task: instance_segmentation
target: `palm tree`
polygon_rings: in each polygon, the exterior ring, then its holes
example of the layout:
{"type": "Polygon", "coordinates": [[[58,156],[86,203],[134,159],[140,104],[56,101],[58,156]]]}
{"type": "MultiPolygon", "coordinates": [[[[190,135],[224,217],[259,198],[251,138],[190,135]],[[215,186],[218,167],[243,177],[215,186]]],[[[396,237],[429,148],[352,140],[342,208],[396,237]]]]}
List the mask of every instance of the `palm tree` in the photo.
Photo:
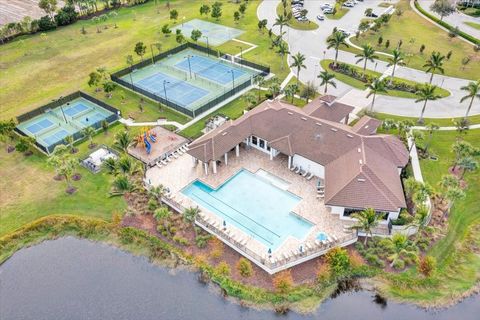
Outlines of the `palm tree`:
{"type": "Polygon", "coordinates": [[[369,44],[367,44],[362,46],[362,52],[359,54],[355,55],[355,57],[359,58],[356,62],[357,65],[360,62],[364,61],[363,71],[363,75],[365,76],[366,68],[368,60],[369,61],[374,62],[374,58],[375,59],[379,57],[375,55],[375,51],[374,48],[369,44]]]}
{"type": "Polygon", "coordinates": [[[65,141],[68,145],[71,153],[75,153],[78,151],[75,147],[74,149],[74,143],[75,141],[73,136],[71,135],[68,136],[64,138],[65,141]]]}
{"type": "Polygon", "coordinates": [[[257,102],[257,98],[254,93],[250,92],[247,92],[243,97],[243,98],[247,104],[247,110],[249,110],[253,108],[256,104],[257,102]]]}
{"type": "Polygon", "coordinates": [[[335,67],[337,65],[338,53],[339,48],[342,44],[348,48],[349,46],[346,42],[347,35],[339,31],[335,31],[327,40],[327,44],[328,43],[327,49],[335,48],[335,58],[334,63],[335,67]]]}
{"type": "Polygon", "coordinates": [[[392,57],[390,58],[389,59],[388,67],[393,66],[392,75],[391,74],[390,84],[393,80],[397,64],[399,66],[405,65],[404,60],[404,56],[402,52],[397,48],[395,48],[392,52],[392,57]]]}
{"type": "Polygon", "coordinates": [[[463,157],[458,163],[457,165],[463,170],[460,178],[463,179],[466,172],[470,171],[471,172],[472,172],[478,169],[479,165],[477,160],[475,160],[475,158],[471,156],[466,156],[468,157],[463,157]]]}
{"type": "Polygon", "coordinates": [[[284,90],[283,90],[286,97],[291,99],[291,103],[293,104],[295,94],[299,91],[298,85],[294,83],[292,84],[290,84],[285,87],[284,90]]]}
{"type": "MultiPolygon", "coordinates": [[[[280,42],[278,46],[277,45],[278,49],[277,52],[281,57],[283,62],[283,60],[284,56],[289,54],[291,52],[289,52],[287,44],[284,42],[280,42]]],[[[284,65],[282,62],[281,64],[281,68],[283,71],[284,67],[284,65]]]]}
{"type": "Polygon", "coordinates": [[[426,64],[422,67],[427,68],[426,71],[431,73],[431,75],[429,83],[431,84],[433,79],[434,74],[437,70],[438,71],[443,74],[444,72],[443,64],[444,62],[445,56],[441,55],[441,53],[439,52],[434,51],[426,62],[426,64]]]}
{"type": "Polygon", "coordinates": [[[115,135],[114,140],[114,144],[113,145],[117,148],[121,150],[125,153],[127,153],[127,150],[131,143],[132,143],[132,139],[128,131],[123,131],[116,134],[115,135]]]}
{"type": "Polygon", "coordinates": [[[273,98],[275,98],[279,93],[281,89],[280,82],[278,79],[279,78],[273,78],[272,80],[271,78],[268,88],[273,98]]]}
{"type": "Polygon", "coordinates": [[[302,63],[304,63],[306,59],[304,55],[299,52],[296,53],[296,54],[292,56],[293,60],[293,62],[290,66],[290,67],[295,68],[297,68],[297,86],[299,83],[299,78],[300,72],[302,68],[304,69],[307,67],[302,63]]]}
{"type": "Polygon", "coordinates": [[[428,133],[428,138],[426,144],[425,142],[424,151],[426,154],[428,151],[428,149],[432,140],[434,132],[438,130],[439,129],[439,125],[435,123],[431,122],[432,123],[428,123],[426,126],[428,133]]]}
{"type": "Polygon", "coordinates": [[[446,212],[444,212],[444,216],[449,213],[455,202],[456,201],[465,198],[465,192],[461,189],[457,187],[452,187],[447,190],[445,194],[445,197],[448,201],[448,208],[446,212]]]}
{"type": "Polygon", "coordinates": [[[171,215],[171,211],[165,206],[161,206],[161,207],[156,209],[153,214],[153,215],[157,221],[158,221],[162,220],[164,228],[169,235],[170,235],[170,231],[168,225],[168,219],[171,215]]]}
{"type": "Polygon", "coordinates": [[[335,75],[325,70],[325,71],[320,72],[320,74],[316,77],[321,79],[321,83],[320,86],[324,86],[324,94],[326,94],[328,85],[332,85],[335,89],[336,88],[336,84],[333,80],[335,77],[335,75]]]}
{"type": "Polygon", "coordinates": [[[475,97],[476,98],[480,99],[480,80],[475,81],[477,82],[471,82],[466,86],[461,87],[461,90],[469,92],[468,93],[468,94],[461,98],[460,103],[463,103],[465,100],[470,99],[470,102],[468,107],[464,118],[466,119],[467,118],[474,101],[475,97]]]}
{"type": "Polygon", "coordinates": [[[76,159],[71,158],[67,158],[63,163],[61,163],[59,168],[58,169],[58,174],[64,177],[67,184],[67,191],[72,190],[71,179],[70,179],[73,173],[74,168],[77,166],[78,162],[76,159]]]}
{"type": "Polygon", "coordinates": [[[255,75],[253,79],[254,84],[258,87],[258,91],[257,102],[260,102],[260,98],[261,92],[260,88],[265,85],[265,78],[262,76],[258,74],[259,75],[255,75]]]}
{"type": "Polygon", "coordinates": [[[276,18],[274,23],[273,26],[279,26],[280,36],[282,36],[283,25],[284,26],[288,24],[288,19],[283,15],[281,15],[276,18]]]}
{"type": "Polygon", "coordinates": [[[133,160],[129,156],[125,155],[124,154],[117,162],[117,169],[126,175],[132,175],[138,172],[138,168],[133,160]]]}
{"type": "Polygon", "coordinates": [[[135,191],[137,188],[134,183],[132,183],[128,177],[124,175],[118,175],[114,180],[112,184],[112,191],[110,192],[110,196],[116,196],[121,195],[135,191]]]}
{"type": "Polygon", "coordinates": [[[160,204],[162,198],[166,191],[165,187],[164,186],[160,184],[160,185],[153,187],[151,187],[148,191],[149,196],[155,198],[160,204]]]}
{"type": "Polygon", "coordinates": [[[192,226],[195,233],[196,235],[195,221],[197,216],[200,212],[200,210],[198,207],[192,208],[194,207],[189,207],[184,210],[183,215],[184,221],[190,223],[192,226]]]}
{"type": "Polygon", "coordinates": [[[373,112],[375,100],[377,93],[386,93],[385,83],[384,80],[380,80],[379,78],[375,78],[374,81],[370,83],[366,86],[369,90],[368,94],[367,94],[366,98],[369,98],[372,94],[373,96],[372,103],[371,107],[370,112],[373,112]]]}
{"type": "Polygon", "coordinates": [[[105,159],[102,163],[102,167],[108,171],[108,173],[116,175],[118,171],[118,169],[117,160],[114,158],[110,158],[112,157],[105,159]]]}
{"type": "Polygon", "coordinates": [[[387,258],[391,262],[390,266],[393,266],[397,260],[401,259],[406,256],[411,258],[415,258],[417,249],[408,239],[406,235],[400,234],[399,233],[394,235],[391,239],[392,245],[392,249],[393,253],[387,258]]]}
{"type": "Polygon", "coordinates": [[[419,232],[417,233],[417,237],[418,237],[423,229],[427,226],[429,213],[429,209],[426,205],[421,205],[416,208],[413,224],[418,227],[419,232]]]}
{"type": "Polygon", "coordinates": [[[438,99],[441,97],[435,93],[437,86],[429,84],[426,84],[418,91],[415,93],[420,97],[416,100],[415,101],[416,103],[420,102],[424,102],[421,113],[418,123],[423,123],[423,118],[426,106],[428,101],[433,101],[438,99]]]}
{"type": "Polygon", "coordinates": [[[413,147],[419,140],[423,140],[424,139],[424,135],[423,132],[416,130],[412,130],[409,134],[410,139],[411,137],[412,143],[409,149],[409,154],[413,148],[413,147]]]}
{"type": "Polygon", "coordinates": [[[365,237],[364,244],[367,245],[368,235],[372,236],[372,229],[378,225],[378,216],[374,209],[370,208],[365,209],[365,210],[358,212],[352,214],[351,217],[357,219],[357,221],[355,225],[351,227],[352,229],[361,230],[365,231],[365,237]]]}
{"type": "Polygon", "coordinates": [[[94,147],[93,141],[93,137],[95,133],[95,129],[94,128],[89,126],[90,127],[85,127],[82,131],[83,135],[89,140],[89,146],[87,147],[91,148],[94,147]]]}

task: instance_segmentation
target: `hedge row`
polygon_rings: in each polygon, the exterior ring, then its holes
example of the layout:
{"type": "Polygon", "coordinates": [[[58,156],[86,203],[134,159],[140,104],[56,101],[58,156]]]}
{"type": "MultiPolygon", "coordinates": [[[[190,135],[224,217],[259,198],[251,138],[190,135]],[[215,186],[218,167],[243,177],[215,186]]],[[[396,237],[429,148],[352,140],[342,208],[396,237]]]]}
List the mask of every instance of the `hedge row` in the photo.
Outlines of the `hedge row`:
{"type": "MultiPolygon", "coordinates": [[[[414,4],[417,10],[421,12],[424,15],[438,24],[449,30],[453,32],[456,32],[455,28],[450,25],[447,23],[439,19],[427,12],[419,5],[417,0],[414,0],[414,4]]],[[[471,42],[477,45],[480,45],[480,40],[460,30],[458,30],[458,35],[471,42]]]]}

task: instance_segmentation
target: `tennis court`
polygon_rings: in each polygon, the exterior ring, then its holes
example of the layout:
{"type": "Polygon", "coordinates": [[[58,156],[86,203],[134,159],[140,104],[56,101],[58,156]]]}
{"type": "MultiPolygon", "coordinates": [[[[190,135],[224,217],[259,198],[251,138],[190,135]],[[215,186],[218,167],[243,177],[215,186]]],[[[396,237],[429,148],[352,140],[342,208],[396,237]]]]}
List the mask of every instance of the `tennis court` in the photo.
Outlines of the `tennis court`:
{"type": "Polygon", "coordinates": [[[224,85],[228,84],[244,75],[246,72],[240,69],[235,67],[231,64],[224,63],[223,61],[216,60],[201,56],[197,55],[187,58],[174,66],[185,71],[189,71],[189,68],[191,68],[192,72],[199,76],[224,85]]]}
{"type": "Polygon", "coordinates": [[[33,123],[33,124],[28,125],[26,128],[30,133],[35,134],[48,128],[54,127],[54,123],[48,119],[39,119],[38,121],[33,123]]]}
{"type": "Polygon", "coordinates": [[[90,110],[91,109],[84,104],[80,102],[74,103],[76,104],[71,105],[64,109],[64,113],[69,116],[72,117],[79,115],[79,114],[88,110],[90,110]]]}
{"type": "Polygon", "coordinates": [[[245,32],[242,30],[198,19],[194,19],[173,28],[174,33],[176,29],[180,29],[186,37],[190,37],[192,30],[200,30],[202,33],[202,37],[198,40],[206,43],[207,37],[209,45],[217,46],[222,44],[230,40],[239,36],[245,32]]]}
{"type": "Polygon", "coordinates": [[[59,129],[61,130],[52,133],[46,136],[41,138],[45,143],[47,145],[52,145],[62,140],[69,135],[70,135],[69,132],[64,129],[59,129]]]}
{"type": "Polygon", "coordinates": [[[177,78],[172,77],[162,72],[158,72],[137,82],[137,85],[150,92],[169,100],[173,101],[182,106],[187,106],[207,95],[209,91],[202,89],[177,78]]]}

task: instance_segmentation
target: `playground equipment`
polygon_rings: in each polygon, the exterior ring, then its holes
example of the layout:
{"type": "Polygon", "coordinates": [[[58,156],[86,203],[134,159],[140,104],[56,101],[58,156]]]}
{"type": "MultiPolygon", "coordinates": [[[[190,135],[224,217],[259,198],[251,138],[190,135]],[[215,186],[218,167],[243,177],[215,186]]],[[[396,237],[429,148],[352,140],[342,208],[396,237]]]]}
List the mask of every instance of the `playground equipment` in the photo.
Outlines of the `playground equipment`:
{"type": "Polygon", "coordinates": [[[140,134],[136,137],[137,142],[137,146],[142,147],[140,148],[145,148],[147,154],[150,154],[152,146],[151,144],[156,142],[156,134],[150,130],[143,128],[140,134]]]}

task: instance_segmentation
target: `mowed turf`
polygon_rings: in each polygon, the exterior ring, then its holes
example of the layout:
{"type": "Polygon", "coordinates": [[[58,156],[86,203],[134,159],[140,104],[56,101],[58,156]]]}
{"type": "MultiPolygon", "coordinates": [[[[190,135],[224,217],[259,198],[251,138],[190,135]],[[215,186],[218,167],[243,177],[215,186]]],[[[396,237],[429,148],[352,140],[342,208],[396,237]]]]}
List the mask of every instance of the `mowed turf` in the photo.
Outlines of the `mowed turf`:
{"type": "MultiPolygon", "coordinates": [[[[0,118],[4,119],[13,117],[33,109],[58,97],[87,86],[88,74],[99,67],[105,67],[110,72],[126,67],[126,56],[130,54],[139,62],[140,58],[133,51],[135,44],[140,41],[144,42],[148,48],[145,58],[150,56],[150,44],[158,42],[162,44],[162,50],[167,50],[178,45],[174,35],[166,38],[161,32],[162,26],[167,23],[172,27],[182,21],[169,20],[169,12],[164,3],[160,5],[160,13],[155,9],[155,5],[153,1],[146,4],[117,10],[118,15],[98,24],[101,33],[96,32],[96,25],[91,21],[80,21],[72,25],[47,33],[21,37],[10,43],[0,46],[0,88],[0,118]],[[87,31],[84,36],[81,31],[83,27],[87,31]],[[115,23],[119,28],[114,28],[115,23]]],[[[241,29],[246,31],[239,39],[257,44],[258,48],[246,53],[244,58],[263,64],[270,65],[279,78],[283,79],[288,74],[288,68],[281,69],[282,62],[286,66],[286,58],[282,60],[273,50],[269,50],[270,41],[266,32],[258,32],[256,10],[260,2],[256,1],[249,2],[245,16],[241,18],[238,24],[234,23],[233,14],[238,8],[238,4],[222,1],[222,16],[219,21],[209,17],[200,17],[199,8],[202,3],[213,4],[208,0],[201,2],[184,0],[170,1],[170,7],[178,11],[181,18],[185,17],[185,22],[195,17],[241,29]]]]}
{"type": "MultiPolygon", "coordinates": [[[[378,51],[389,53],[397,46],[399,40],[404,41],[400,49],[406,54],[405,61],[408,66],[417,69],[424,70],[423,66],[426,60],[433,51],[438,51],[445,55],[450,51],[452,51],[451,59],[444,62],[445,75],[462,78],[477,80],[480,74],[480,52],[474,52],[472,45],[465,42],[458,38],[450,38],[448,33],[423,18],[413,11],[410,6],[408,0],[400,0],[396,7],[404,12],[400,17],[394,14],[387,25],[381,27],[378,32],[369,31],[363,34],[357,39],[354,36],[351,40],[355,45],[371,44],[378,51]],[[469,58],[470,60],[466,66],[462,66],[462,59],[469,58]],[[420,48],[422,44],[426,47],[422,55],[420,52],[420,48]],[[383,39],[382,45],[378,45],[378,40],[381,35],[383,39]],[[387,40],[391,41],[388,49],[384,48],[387,40]]],[[[354,48],[348,49],[342,48],[342,50],[352,51],[357,52],[354,48]]],[[[379,56],[383,60],[386,58],[379,56]]]]}

